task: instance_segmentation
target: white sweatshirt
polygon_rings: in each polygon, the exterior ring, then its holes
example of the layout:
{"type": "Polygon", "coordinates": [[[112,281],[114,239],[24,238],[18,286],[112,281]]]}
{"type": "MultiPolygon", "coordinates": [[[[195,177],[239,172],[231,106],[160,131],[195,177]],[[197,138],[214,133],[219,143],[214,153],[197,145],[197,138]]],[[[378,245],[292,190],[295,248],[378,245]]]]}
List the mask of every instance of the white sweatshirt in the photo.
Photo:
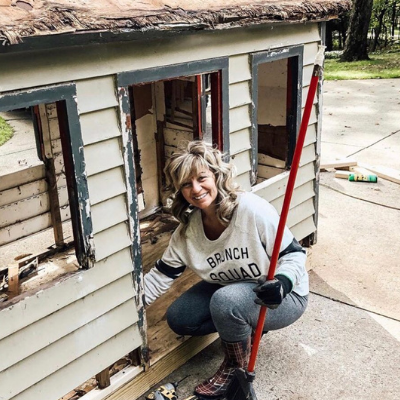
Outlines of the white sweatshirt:
{"type": "MultiPolygon", "coordinates": [[[[201,215],[201,210],[197,209],[193,211],[185,234],[181,234],[182,226],[180,225],[173,234],[168,247],[162,257],[144,278],[145,290],[145,304],[149,304],[169,289],[175,279],[180,276],[186,266],[190,268],[205,281],[225,285],[239,281],[251,281],[256,282],[261,275],[267,275],[279,221],[279,217],[274,207],[257,195],[247,192],[238,194],[239,203],[228,226],[218,239],[210,240],[205,236],[201,215]]],[[[308,294],[308,276],[305,266],[306,256],[305,252],[293,236],[289,229],[285,228],[278,262],[275,274],[285,275],[293,284],[293,291],[303,296],[308,294]]]]}

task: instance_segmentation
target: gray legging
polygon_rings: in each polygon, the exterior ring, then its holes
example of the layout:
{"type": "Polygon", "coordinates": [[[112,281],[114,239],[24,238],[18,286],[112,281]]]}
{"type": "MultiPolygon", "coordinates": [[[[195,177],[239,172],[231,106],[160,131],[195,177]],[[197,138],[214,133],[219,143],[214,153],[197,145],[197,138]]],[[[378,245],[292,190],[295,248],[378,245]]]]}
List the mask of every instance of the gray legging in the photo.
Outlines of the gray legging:
{"type": "MultiPolygon", "coordinates": [[[[220,338],[228,342],[235,342],[244,340],[254,331],[257,323],[260,307],[253,302],[257,295],[252,290],[257,284],[249,282],[239,282],[224,286],[209,283],[202,281],[195,285],[176,300],[169,308],[167,312],[167,320],[171,329],[179,335],[200,336],[215,332],[219,332],[220,338]]],[[[308,296],[301,296],[293,292],[286,296],[281,305],[276,310],[268,310],[263,332],[284,328],[295,322],[305,311],[308,301],[308,296]]]]}

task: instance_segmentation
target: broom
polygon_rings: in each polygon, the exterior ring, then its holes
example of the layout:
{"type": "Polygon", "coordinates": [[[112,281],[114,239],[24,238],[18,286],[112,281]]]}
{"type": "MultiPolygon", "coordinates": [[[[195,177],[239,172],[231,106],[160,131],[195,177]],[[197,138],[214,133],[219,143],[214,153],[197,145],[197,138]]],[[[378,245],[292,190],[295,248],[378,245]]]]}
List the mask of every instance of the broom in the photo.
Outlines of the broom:
{"type": "MultiPolygon", "coordinates": [[[[298,137],[288,181],[274,245],[273,252],[271,257],[267,280],[272,280],[274,277],[284,231],[289,210],[290,203],[299,166],[302,151],[314,98],[318,84],[319,76],[322,75],[322,68],[325,46],[320,46],[316,58],[307,97],[298,137]]],[[[252,383],[255,377],[255,364],[262,333],[267,311],[267,307],[261,306],[248,366],[247,370],[240,368],[235,371],[235,376],[226,393],[226,400],[257,400],[255,392],[252,383]]]]}

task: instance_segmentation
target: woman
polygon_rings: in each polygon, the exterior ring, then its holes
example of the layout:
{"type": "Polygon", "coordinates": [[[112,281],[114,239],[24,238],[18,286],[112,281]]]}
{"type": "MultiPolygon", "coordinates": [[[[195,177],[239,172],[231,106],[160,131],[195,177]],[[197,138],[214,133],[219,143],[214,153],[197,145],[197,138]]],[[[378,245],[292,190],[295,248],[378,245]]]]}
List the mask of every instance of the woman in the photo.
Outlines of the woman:
{"type": "Polygon", "coordinates": [[[168,289],[188,266],[203,280],[187,291],[170,306],[167,312],[167,321],[172,330],[178,334],[195,336],[218,332],[226,357],[215,375],[196,387],[195,394],[215,398],[222,397],[233,378],[235,368],[246,368],[251,346],[251,336],[256,327],[261,303],[271,309],[266,318],[263,332],[284,328],[297,320],[306,309],[308,297],[308,277],[305,267],[306,253],[286,227],[274,280],[265,281],[268,270],[279,220],[276,210],[267,202],[258,196],[247,192],[241,192],[233,181],[232,165],[224,162],[220,151],[201,141],[194,141],[179,149],[170,159],[165,169],[167,185],[167,193],[172,201],[172,213],[181,223],[173,234],[168,247],[156,265],[145,277],[145,303],[150,304],[168,289]]]}

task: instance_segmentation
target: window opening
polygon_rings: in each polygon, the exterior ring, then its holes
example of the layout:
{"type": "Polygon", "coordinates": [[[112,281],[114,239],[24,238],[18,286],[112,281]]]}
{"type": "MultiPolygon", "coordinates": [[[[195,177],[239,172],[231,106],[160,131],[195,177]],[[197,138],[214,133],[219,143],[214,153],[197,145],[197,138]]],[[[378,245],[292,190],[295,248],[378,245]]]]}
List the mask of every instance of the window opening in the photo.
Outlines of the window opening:
{"type": "Polygon", "coordinates": [[[256,184],[260,183],[287,170],[290,166],[296,138],[297,122],[297,79],[298,57],[292,57],[257,64],[257,146],[258,150],[257,159],[257,177],[256,184]]]}
{"type": "Polygon", "coordinates": [[[166,161],[182,141],[203,140],[215,144],[221,149],[223,148],[222,121],[222,96],[221,72],[216,72],[180,77],[142,84],[136,84],[129,87],[133,136],[134,157],[136,178],[136,185],[139,201],[140,218],[149,216],[164,206],[162,190],[165,184],[163,171],[166,161]]]}
{"type": "Polygon", "coordinates": [[[77,259],[80,249],[80,240],[74,241],[79,230],[74,218],[71,219],[72,169],[70,146],[66,145],[68,140],[64,128],[66,114],[64,101],[56,103],[40,104],[27,108],[15,109],[0,113],[0,115],[13,129],[13,137],[0,147],[0,251],[2,263],[0,267],[0,297],[3,307],[10,300],[17,295],[36,290],[43,285],[60,277],[77,271],[80,265],[77,259]]]}

